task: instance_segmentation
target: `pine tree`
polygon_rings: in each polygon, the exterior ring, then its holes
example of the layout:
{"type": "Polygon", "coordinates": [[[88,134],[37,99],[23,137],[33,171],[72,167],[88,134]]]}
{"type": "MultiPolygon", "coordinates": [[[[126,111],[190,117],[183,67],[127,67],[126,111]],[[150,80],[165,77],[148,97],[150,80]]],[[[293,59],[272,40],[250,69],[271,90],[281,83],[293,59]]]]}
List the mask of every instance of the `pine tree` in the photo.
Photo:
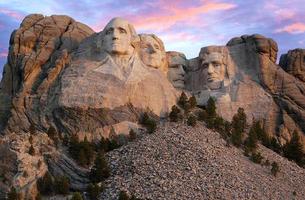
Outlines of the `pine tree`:
{"type": "Polygon", "coordinates": [[[243,133],[246,127],[246,115],[243,108],[238,108],[238,111],[233,117],[231,125],[232,127],[232,131],[231,140],[234,145],[238,147],[241,146],[243,137],[243,133]]]}
{"type": "Polygon", "coordinates": [[[260,126],[258,129],[257,124],[257,122],[253,122],[252,126],[251,127],[249,132],[248,137],[245,142],[245,147],[248,151],[252,152],[256,150],[257,146],[258,137],[262,138],[262,135],[260,131],[260,126]]]}
{"type": "Polygon", "coordinates": [[[284,156],[288,158],[289,160],[293,160],[298,164],[301,166],[304,164],[305,155],[303,149],[303,145],[300,139],[300,138],[299,134],[295,131],[290,141],[284,147],[284,156]]]}
{"type": "Polygon", "coordinates": [[[206,111],[209,119],[210,118],[215,118],[216,116],[216,106],[215,101],[213,97],[210,97],[207,102],[206,111]]]}
{"type": "Polygon", "coordinates": [[[70,183],[70,179],[65,176],[59,176],[61,177],[56,177],[54,181],[54,188],[57,194],[61,194],[65,195],[69,193],[70,183]]]}
{"type": "Polygon", "coordinates": [[[185,108],[185,106],[188,101],[188,99],[185,93],[183,92],[182,92],[178,101],[178,105],[182,107],[184,110],[185,108]]]}
{"type": "Polygon", "coordinates": [[[198,120],[201,121],[206,121],[208,116],[207,117],[207,113],[206,110],[200,110],[198,113],[198,120]]]}
{"type": "Polygon", "coordinates": [[[48,171],[43,177],[38,179],[37,183],[37,187],[39,192],[44,195],[49,195],[53,193],[54,187],[54,182],[52,177],[50,173],[48,171]]]}
{"type": "Polygon", "coordinates": [[[191,108],[195,108],[197,105],[197,101],[195,96],[193,94],[189,99],[189,103],[191,108]]]}
{"type": "Polygon", "coordinates": [[[109,168],[103,152],[99,152],[95,160],[94,165],[91,170],[90,173],[90,178],[92,181],[92,182],[96,183],[100,182],[104,180],[110,176],[110,170],[109,168]]]}
{"type": "Polygon", "coordinates": [[[197,122],[196,121],[196,117],[194,115],[190,115],[188,118],[187,123],[188,125],[194,127],[195,126],[197,122]]]}
{"type": "Polygon", "coordinates": [[[89,184],[88,189],[87,187],[87,192],[90,199],[90,200],[94,200],[98,199],[99,194],[102,192],[103,188],[103,186],[99,186],[98,184],[89,184]]]}
{"type": "Polygon", "coordinates": [[[272,175],[274,175],[276,177],[280,169],[279,170],[279,165],[275,162],[273,162],[272,165],[271,171],[272,175]]]}
{"type": "Polygon", "coordinates": [[[178,121],[180,117],[179,114],[180,116],[181,110],[175,105],[173,105],[171,111],[169,115],[170,121],[174,122],[178,122],[178,121]]]}
{"type": "Polygon", "coordinates": [[[137,133],[132,129],[130,129],[129,134],[129,140],[132,141],[136,139],[137,137],[137,133]]]}

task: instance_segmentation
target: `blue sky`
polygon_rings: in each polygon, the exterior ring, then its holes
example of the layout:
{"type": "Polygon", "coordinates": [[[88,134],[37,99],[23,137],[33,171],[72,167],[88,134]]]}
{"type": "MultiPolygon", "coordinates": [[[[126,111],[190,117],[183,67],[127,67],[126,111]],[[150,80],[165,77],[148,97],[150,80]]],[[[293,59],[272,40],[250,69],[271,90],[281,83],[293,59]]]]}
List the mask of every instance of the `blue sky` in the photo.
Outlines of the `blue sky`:
{"type": "Polygon", "coordinates": [[[279,49],[279,55],[295,48],[305,48],[305,4],[304,0],[236,0],[192,0],[188,1],[182,0],[175,0],[171,1],[161,0],[156,0],[152,1],[146,0],[119,0],[113,1],[105,0],[101,1],[85,0],[72,1],[54,0],[0,0],[0,74],[7,57],[9,38],[12,31],[18,27],[25,16],[32,13],[40,13],[48,16],[54,14],[63,14],[68,15],[76,20],[86,24],[97,32],[101,31],[108,21],[112,18],[118,16],[128,19],[135,27],[138,33],[154,33],[162,39],[165,44],[166,50],[174,50],[182,52],[186,54],[187,58],[192,58],[197,56],[201,47],[209,45],[224,45],[233,37],[240,36],[244,34],[251,34],[258,33],[272,38],[278,43],[279,49]]]}

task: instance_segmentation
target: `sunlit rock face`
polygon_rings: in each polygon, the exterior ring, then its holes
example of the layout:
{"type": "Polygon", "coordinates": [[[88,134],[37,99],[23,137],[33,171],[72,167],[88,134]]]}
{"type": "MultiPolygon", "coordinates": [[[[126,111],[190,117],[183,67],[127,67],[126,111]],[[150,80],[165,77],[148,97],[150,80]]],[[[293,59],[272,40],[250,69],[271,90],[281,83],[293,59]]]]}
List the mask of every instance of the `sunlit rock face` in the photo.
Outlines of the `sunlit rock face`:
{"type": "Polygon", "coordinates": [[[180,89],[185,89],[185,87],[186,71],[188,66],[188,62],[184,54],[179,52],[170,51],[166,53],[168,64],[168,70],[167,74],[168,78],[175,88],[180,89]]]}
{"type": "Polygon", "coordinates": [[[139,52],[140,57],[144,63],[146,65],[153,68],[159,69],[165,73],[167,72],[168,64],[166,58],[165,49],[162,40],[155,35],[153,34],[139,34],[140,41],[140,45],[139,52]]]}
{"type": "Polygon", "coordinates": [[[305,49],[295,49],[293,50],[289,50],[287,54],[285,54],[281,55],[279,65],[288,73],[294,76],[300,80],[304,82],[305,82],[305,49]]]}
{"type": "Polygon", "coordinates": [[[0,131],[6,129],[13,131],[27,130],[31,123],[44,130],[49,127],[48,119],[52,114],[51,112],[55,105],[53,101],[56,94],[55,88],[58,84],[58,78],[65,67],[69,64],[71,53],[77,49],[81,41],[93,33],[92,29],[85,25],[78,22],[67,16],[59,15],[45,16],[37,14],[27,15],[22,22],[19,28],[12,33],[10,41],[8,60],[4,67],[3,78],[0,84],[0,131]]]}
{"type": "Polygon", "coordinates": [[[302,51],[298,50],[291,51],[282,57],[281,68],[275,62],[277,58],[277,45],[272,39],[257,35],[246,35],[231,39],[226,46],[211,46],[202,48],[197,58],[189,60],[189,70],[186,76],[186,88],[195,95],[199,104],[205,105],[209,97],[214,97],[217,101],[217,112],[227,120],[231,120],[239,107],[243,107],[248,117],[249,124],[254,119],[263,121],[267,132],[280,136],[279,139],[282,144],[290,140],[291,135],[295,130],[301,133],[305,131],[304,116],[304,104],[305,100],[304,91],[304,83],[302,80],[302,51]],[[282,69],[285,69],[288,73],[282,69]]]}
{"type": "MultiPolygon", "coordinates": [[[[144,110],[149,109],[158,116],[165,116],[170,110],[171,106],[176,103],[177,93],[175,89],[167,79],[166,74],[157,67],[147,66],[142,60],[139,55],[140,40],[133,27],[130,23],[125,20],[119,18],[115,18],[108,23],[103,31],[81,44],[79,50],[72,59],[70,67],[65,70],[61,79],[61,91],[59,97],[59,104],[61,108],[68,108],[72,110],[91,110],[105,110],[104,116],[108,119],[96,122],[94,126],[96,130],[101,129],[106,125],[116,124],[125,121],[137,122],[139,113],[144,110]],[[125,38],[121,45],[121,38],[125,38]]],[[[70,123],[61,123],[60,127],[70,123]]],[[[160,63],[155,63],[149,63],[152,65],[160,63]]],[[[63,109],[64,113],[67,110],[63,109]]],[[[148,38],[148,42],[151,42],[148,38]]]]}

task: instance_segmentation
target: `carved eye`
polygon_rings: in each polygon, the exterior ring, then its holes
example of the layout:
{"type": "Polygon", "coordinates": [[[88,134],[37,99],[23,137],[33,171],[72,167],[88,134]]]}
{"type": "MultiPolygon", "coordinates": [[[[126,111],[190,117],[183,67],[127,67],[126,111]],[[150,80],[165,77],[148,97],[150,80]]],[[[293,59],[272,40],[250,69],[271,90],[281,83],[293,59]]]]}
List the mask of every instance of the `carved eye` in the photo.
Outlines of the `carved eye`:
{"type": "Polygon", "coordinates": [[[119,32],[125,34],[127,34],[127,31],[125,29],[121,28],[119,28],[119,32]]]}
{"type": "Polygon", "coordinates": [[[154,45],[154,48],[160,50],[160,47],[158,45],[154,45]]]}
{"type": "Polygon", "coordinates": [[[204,63],[200,66],[202,66],[203,69],[204,67],[204,69],[208,67],[208,63],[204,63]]]}
{"type": "Polygon", "coordinates": [[[221,63],[217,62],[213,62],[213,66],[216,67],[220,67],[221,65],[221,63]]]}

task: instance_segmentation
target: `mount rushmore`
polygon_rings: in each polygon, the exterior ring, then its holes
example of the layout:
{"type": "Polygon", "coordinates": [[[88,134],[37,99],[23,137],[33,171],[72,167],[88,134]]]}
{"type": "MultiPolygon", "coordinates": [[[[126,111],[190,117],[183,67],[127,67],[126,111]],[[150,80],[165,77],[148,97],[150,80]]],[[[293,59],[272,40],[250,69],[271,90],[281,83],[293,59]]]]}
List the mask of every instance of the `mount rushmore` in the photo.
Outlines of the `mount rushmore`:
{"type": "Polygon", "coordinates": [[[277,136],[281,143],[288,142],[294,129],[303,134],[305,130],[304,72],[305,68],[304,50],[298,49],[292,50],[281,56],[280,65],[276,64],[278,48],[275,41],[260,35],[245,35],[231,39],[225,46],[213,46],[203,47],[196,58],[188,59],[181,52],[166,52],[162,40],[153,34],[137,34],[132,24],[121,18],[113,18],[100,33],[95,33],[87,26],[78,22],[67,16],[45,16],[34,14],[26,17],[21,24],[11,35],[8,60],[4,68],[0,89],[1,129],[2,133],[27,131],[32,123],[37,129],[46,131],[51,125],[61,132],[70,133],[87,133],[93,137],[107,136],[107,127],[112,126],[119,129],[121,127],[129,128],[135,126],[140,112],[149,108],[156,116],[165,117],[176,102],[182,91],[195,96],[199,105],[205,105],[209,97],[216,97],[217,113],[229,121],[240,106],[244,108],[250,122],[254,119],[262,121],[267,132],[277,136]]]}
{"type": "MultiPolygon", "coordinates": [[[[199,106],[205,106],[210,97],[216,98],[217,114],[230,122],[239,107],[243,107],[250,123],[254,120],[261,121],[267,133],[275,137],[281,145],[290,140],[295,130],[303,137],[305,132],[305,49],[294,49],[281,56],[279,64],[276,63],[278,48],[275,40],[256,34],[232,38],[225,46],[210,46],[201,48],[196,58],[187,59],[183,53],[172,51],[167,52],[161,39],[153,34],[138,34],[132,24],[121,18],[113,18],[101,32],[96,33],[89,27],[67,16],[31,14],[24,19],[18,29],[12,32],[9,44],[9,51],[0,86],[0,126],[2,154],[10,158],[8,178],[14,181],[13,185],[23,188],[43,175],[47,168],[45,163],[39,170],[33,169],[31,163],[35,163],[44,158],[29,157],[22,149],[26,149],[23,136],[33,127],[40,132],[46,132],[51,126],[64,135],[76,134],[81,138],[92,140],[110,136],[112,128],[119,134],[128,134],[129,130],[138,127],[139,115],[148,110],[156,117],[165,118],[176,103],[181,93],[185,92],[188,96],[194,95],[199,106]],[[18,171],[14,166],[18,166],[19,170],[21,165],[28,170],[29,177],[15,176],[18,171]],[[8,147],[16,150],[8,152],[8,147]]],[[[58,170],[64,170],[71,178],[72,188],[79,189],[87,184],[85,174],[65,157],[57,152],[49,158],[48,167],[58,170]]],[[[53,150],[42,145],[48,141],[42,133],[37,140],[40,150],[50,155],[53,150]]]]}

